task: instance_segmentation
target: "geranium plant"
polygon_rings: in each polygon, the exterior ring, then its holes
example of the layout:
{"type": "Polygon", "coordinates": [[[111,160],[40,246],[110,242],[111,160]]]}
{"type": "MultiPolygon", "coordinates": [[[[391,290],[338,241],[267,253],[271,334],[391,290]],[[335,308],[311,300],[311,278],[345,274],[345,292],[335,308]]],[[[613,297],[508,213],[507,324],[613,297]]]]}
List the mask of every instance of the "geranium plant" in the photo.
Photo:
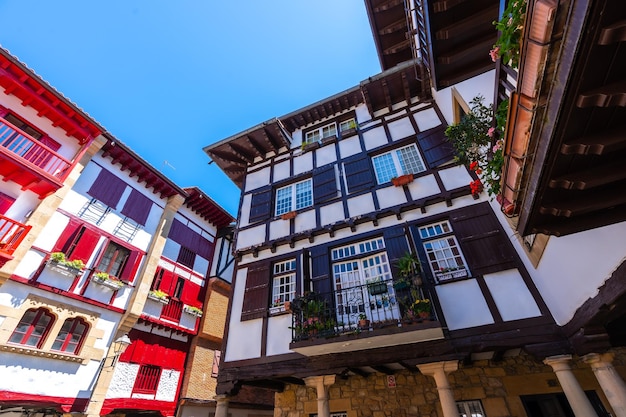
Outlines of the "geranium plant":
{"type": "Polygon", "coordinates": [[[526,11],[526,0],[510,1],[500,20],[494,23],[500,34],[493,48],[489,53],[494,63],[499,57],[503,63],[507,64],[513,68],[518,68],[519,64],[520,46],[526,11]]]}
{"type": "Polygon", "coordinates": [[[169,295],[165,292],[161,290],[157,289],[158,290],[153,290],[148,293],[153,297],[157,298],[161,300],[165,300],[168,299],[169,295]]]}
{"type": "Polygon", "coordinates": [[[63,252],[55,252],[50,255],[51,261],[58,264],[66,266],[73,269],[80,270],[84,269],[85,265],[83,261],[78,259],[73,261],[67,260],[63,252]]]}

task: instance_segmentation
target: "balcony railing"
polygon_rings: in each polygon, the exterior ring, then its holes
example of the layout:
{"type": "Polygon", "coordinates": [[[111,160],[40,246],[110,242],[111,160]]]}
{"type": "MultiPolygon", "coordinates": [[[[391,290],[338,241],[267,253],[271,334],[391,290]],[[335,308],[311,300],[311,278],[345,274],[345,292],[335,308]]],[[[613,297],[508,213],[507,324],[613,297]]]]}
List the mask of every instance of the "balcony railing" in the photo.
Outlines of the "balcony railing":
{"type": "Polygon", "coordinates": [[[340,288],[333,292],[324,294],[309,294],[292,300],[290,304],[292,312],[292,341],[296,342],[321,337],[330,337],[357,332],[368,331],[390,326],[398,327],[404,324],[434,319],[434,313],[431,312],[421,319],[411,308],[416,300],[423,300],[429,298],[420,287],[411,286],[403,288],[396,284],[394,289],[394,280],[376,282],[345,288],[340,288]]]}
{"type": "Polygon", "coordinates": [[[179,322],[181,317],[183,308],[183,304],[181,301],[171,298],[170,297],[169,303],[163,306],[161,313],[161,318],[169,320],[176,322],[179,322]]]}
{"type": "Polygon", "coordinates": [[[0,214],[0,262],[1,264],[3,257],[5,261],[12,258],[12,255],[31,229],[32,226],[28,226],[0,214]]]}
{"type": "Polygon", "coordinates": [[[63,176],[68,172],[71,162],[60,156],[53,150],[30,136],[4,119],[0,118],[0,152],[7,153],[28,166],[37,168],[52,177],[63,180],[63,176]]]}

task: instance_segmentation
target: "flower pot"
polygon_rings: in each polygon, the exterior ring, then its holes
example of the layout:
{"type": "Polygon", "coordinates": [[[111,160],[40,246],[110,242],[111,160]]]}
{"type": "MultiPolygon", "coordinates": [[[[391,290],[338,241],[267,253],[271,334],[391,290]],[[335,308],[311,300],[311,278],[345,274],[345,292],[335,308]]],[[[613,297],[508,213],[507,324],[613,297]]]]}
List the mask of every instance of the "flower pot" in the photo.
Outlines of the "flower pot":
{"type": "Polygon", "coordinates": [[[360,319],[358,323],[358,327],[361,329],[368,329],[370,326],[370,320],[366,319],[360,319]]]}
{"type": "Polygon", "coordinates": [[[413,182],[414,178],[413,174],[407,174],[397,177],[391,179],[391,180],[394,186],[399,187],[410,183],[413,182]]]}
{"type": "Polygon", "coordinates": [[[285,220],[289,220],[295,218],[297,214],[297,212],[295,211],[289,211],[291,212],[284,213],[280,215],[281,219],[285,220]]]}
{"type": "Polygon", "coordinates": [[[427,311],[420,311],[422,312],[418,312],[418,314],[419,318],[424,319],[429,319],[431,314],[431,313],[427,311]]]}
{"type": "Polygon", "coordinates": [[[67,277],[73,278],[82,272],[80,269],[73,268],[69,266],[53,261],[49,261],[47,265],[49,269],[67,277]]]}

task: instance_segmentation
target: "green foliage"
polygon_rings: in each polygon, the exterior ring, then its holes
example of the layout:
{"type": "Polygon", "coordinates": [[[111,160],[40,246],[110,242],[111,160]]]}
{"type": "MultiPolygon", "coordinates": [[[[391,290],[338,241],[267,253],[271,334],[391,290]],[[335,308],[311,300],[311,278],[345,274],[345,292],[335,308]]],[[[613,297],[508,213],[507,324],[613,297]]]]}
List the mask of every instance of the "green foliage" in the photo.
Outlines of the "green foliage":
{"type": "Polygon", "coordinates": [[[149,292],[149,294],[157,298],[164,300],[168,298],[169,296],[166,292],[156,289],[158,290],[153,290],[149,292]]]}
{"type": "Polygon", "coordinates": [[[411,277],[419,273],[420,269],[420,263],[418,259],[414,253],[406,252],[402,257],[397,260],[397,266],[399,270],[401,276],[405,278],[411,277]]]}
{"type": "Polygon", "coordinates": [[[500,33],[500,35],[490,54],[494,61],[499,57],[503,63],[507,64],[513,68],[518,68],[519,64],[520,46],[526,11],[526,0],[511,0],[505,10],[501,19],[497,22],[493,22],[495,26],[500,33]]]}
{"type": "Polygon", "coordinates": [[[467,165],[474,161],[479,161],[483,159],[484,147],[490,144],[490,139],[488,134],[493,118],[493,113],[491,108],[483,104],[484,98],[481,96],[476,96],[470,103],[470,110],[469,114],[465,115],[459,123],[448,126],[445,133],[455,149],[459,160],[463,163],[467,165]]]}
{"type": "Polygon", "coordinates": [[[51,253],[50,258],[52,261],[76,270],[81,270],[85,268],[85,265],[83,261],[78,259],[73,261],[67,260],[64,253],[60,252],[51,253]]]}

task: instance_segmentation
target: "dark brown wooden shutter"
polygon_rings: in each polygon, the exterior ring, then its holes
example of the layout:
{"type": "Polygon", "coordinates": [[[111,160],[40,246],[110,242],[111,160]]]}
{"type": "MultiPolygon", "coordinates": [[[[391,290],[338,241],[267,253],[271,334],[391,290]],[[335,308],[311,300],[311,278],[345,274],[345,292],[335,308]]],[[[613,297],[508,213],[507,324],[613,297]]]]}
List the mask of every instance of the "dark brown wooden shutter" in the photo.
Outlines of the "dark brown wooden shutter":
{"type": "Polygon", "coordinates": [[[311,279],[313,287],[313,291],[319,294],[331,293],[332,292],[330,270],[328,248],[325,246],[317,246],[310,249],[310,255],[312,274],[311,279]]]}
{"type": "Polygon", "coordinates": [[[362,153],[344,160],[344,173],[349,193],[368,190],[373,186],[375,181],[372,170],[370,156],[364,153],[362,153]]]}
{"type": "Polygon", "coordinates": [[[264,317],[267,313],[269,302],[269,285],[271,278],[269,262],[262,262],[250,266],[247,271],[246,284],[241,317],[241,321],[244,321],[264,317]]]}
{"type": "Polygon", "coordinates": [[[454,213],[450,218],[453,230],[458,240],[466,260],[473,275],[480,275],[512,268],[517,266],[515,251],[488,203],[482,203],[467,207],[454,213]]]}
{"type": "Polygon", "coordinates": [[[407,238],[403,226],[396,226],[394,227],[388,228],[383,231],[383,236],[385,241],[385,245],[390,264],[395,272],[396,268],[395,266],[398,259],[409,252],[409,248],[407,238]]]}
{"type": "Polygon", "coordinates": [[[335,165],[331,164],[313,171],[313,187],[314,203],[317,204],[327,201],[337,196],[337,184],[335,170],[335,165]]]}
{"type": "Polygon", "coordinates": [[[418,134],[417,139],[420,148],[429,166],[433,168],[450,161],[454,158],[455,154],[454,148],[445,135],[445,126],[441,126],[418,134]]]}
{"type": "Polygon", "coordinates": [[[261,189],[253,194],[251,200],[251,206],[250,211],[249,222],[252,223],[268,219],[271,217],[272,209],[272,191],[270,186],[261,189]]]}

